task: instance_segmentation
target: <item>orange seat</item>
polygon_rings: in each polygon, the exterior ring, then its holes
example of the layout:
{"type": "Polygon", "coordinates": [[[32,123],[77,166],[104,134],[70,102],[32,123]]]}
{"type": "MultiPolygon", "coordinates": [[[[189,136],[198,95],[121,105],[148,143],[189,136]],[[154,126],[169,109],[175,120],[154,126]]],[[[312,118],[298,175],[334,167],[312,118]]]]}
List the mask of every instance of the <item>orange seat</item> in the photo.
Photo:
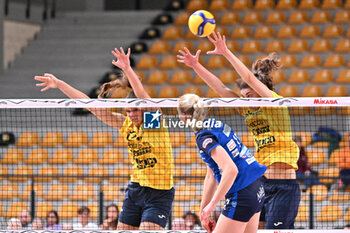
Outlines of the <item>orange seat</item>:
{"type": "Polygon", "coordinates": [[[179,70],[174,73],[169,83],[172,84],[186,84],[191,82],[192,80],[192,76],[191,72],[182,70],[179,70]]]}
{"type": "Polygon", "coordinates": [[[295,86],[289,85],[285,85],[281,87],[279,91],[279,95],[280,95],[287,98],[290,97],[297,97],[299,96],[298,92],[298,88],[295,86]]]}
{"type": "Polygon", "coordinates": [[[288,19],[288,23],[291,24],[304,24],[308,22],[308,14],[307,16],[306,12],[302,11],[292,11],[290,14],[289,18],[288,19]]]}
{"type": "Polygon", "coordinates": [[[312,140],[312,137],[310,132],[295,132],[294,134],[295,138],[296,136],[301,137],[302,142],[302,146],[305,147],[311,144],[312,140]]]}
{"type": "Polygon", "coordinates": [[[179,97],[179,89],[177,87],[171,86],[164,86],[166,87],[162,87],[158,96],[158,98],[175,98],[179,97]]]}
{"type": "Polygon", "coordinates": [[[117,183],[125,183],[129,181],[130,177],[131,173],[132,175],[132,171],[130,167],[131,166],[121,166],[115,169],[113,174],[113,178],[110,178],[110,182],[117,183]]]}
{"type": "Polygon", "coordinates": [[[39,164],[46,163],[48,160],[49,155],[47,150],[46,149],[38,148],[37,149],[33,149],[29,154],[27,158],[24,162],[27,164],[39,164]]]}
{"type": "Polygon", "coordinates": [[[206,40],[205,41],[201,41],[199,44],[198,43],[197,50],[202,50],[200,51],[204,54],[209,51],[211,51],[215,49],[215,47],[210,41],[206,40]]]}
{"type": "Polygon", "coordinates": [[[67,139],[63,144],[64,146],[69,147],[81,147],[87,144],[88,140],[88,137],[86,133],[84,132],[74,132],[70,133],[67,139]]]}
{"type": "Polygon", "coordinates": [[[4,164],[16,164],[22,162],[24,159],[24,153],[22,149],[14,148],[12,149],[8,149],[4,156],[1,160],[1,163],[4,164]]]}
{"type": "Polygon", "coordinates": [[[38,172],[35,178],[35,181],[40,182],[50,182],[58,179],[58,170],[56,166],[49,166],[45,165],[47,166],[43,166],[38,172]]]}
{"type": "Polygon", "coordinates": [[[197,86],[192,85],[187,87],[186,87],[184,91],[183,90],[183,94],[195,94],[201,97],[202,95],[203,97],[203,92],[202,88],[197,86]]]}
{"type": "Polygon", "coordinates": [[[303,93],[302,91],[301,97],[321,97],[323,95],[323,91],[321,87],[317,85],[310,85],[306,86],[303,90],[303,93]]]}
{"type": "Polygon", "coordinates": [[[350,0],[346,0],[344,6],[345,9],[350,9],[350,0]]]}
{"type": "Polygon", "coordinates": [[[280,0],[277,2],[276,9],[279,10],[291,10],[297,7],[297,1],[295,0],[280,0]]]}
{"type": "Polygon", "coordinates": [[[99,215],[99,207],[97,202],[91,202],[93,203],[88,203],[87,206],[90,210],[90,214],[89,217],[94,220],[97,220],[99,215]]]}
{"type": "Polygon", "coordinates": [[[193,135],[189,138],[191,139],[187,141],[186,146],[190,148],[192,148],[196,147],[196,139],[195,135],[193,135]]]}
{"type": "Polygon", "coordinates": [[[337,191],[339,190],[334,190],[331,196],[329,197],[329,201],[335,202],[339,202],[348,203],[350,200],[350,196],[349,194],[345,194],[341,192],[337,191]]]}
{"type": "Polygon", "coordinates": [[[326,39],[319,39],[315,41],[312,46],[311,51],[311,52],[315,52],[320,53],[327,52],[331,51],[332,47],[332,45],[330,41],[326,39]]]}
{"type": "Polygon", "coordinates": [[[55,164],[64,164],[71,163],[73,160],[73,153],[71,149],[63,148],[59,149],[57,149],[54,153],[52,157],[48,161],[48,163],[55,164]]]}
{"type": "Polygon", "coordinates": [[[349,53],[350,51],[350,39],[343,39],[338,41],[334,50],[336,52],[345,53],[349,53]]]}
{"type": "Polygon", "coordinates": [[[245,42],[241,51],[243,53],[257,53],[261,51],[262,51],[262,45],[260,41],[252,40],[248,40],[250,41],[245,42]]]}
{"type": "Polygon", "coordinates": [[[236,41],[232,40],[226,40],[226,45],[228,49],[232,52],[236,52],[240,50],[239,45],[236,41]]]}
{"type": "Polygon", "coordinates": [[[62,133],[58,132],[48,132],[43,138],[40,144],[43,147],[55,147],[61,145],[63,142],[63,137],[62,133]]]}
{"type": "Polygon", "coordinates": [[[191,167],[190,175],[186,180],[186,182],[191,183],[203,183],[205,178],[206,174],[207,171],[206,166],[197,166],[192,168],[191,167]]]}
{"type": "Polygon", "coordinates": [[[324,0],[322,3],[321,8],[326,9],[331,9],[342,8],[342,4],[343,5],[341,0],[324,0]]]}
{"type": "Polygon", "coordinates": [[[184,169],[183,169],[180,167],[176,166],[174,169],[174,182],[177,183],[184,180],[185,176],[185,172],[184,169]]]}
{"type": "Polygon", "coordinates": [[[347,10],[341,10],[336,12],[333,20],[334,23],[349,23],[350,21],[350,12],[347,10]]]}
{"type": "Polygon", "coordinates": [[[258,27],[255,32],[254,34],[254,38],[259,39],[266,39],[270,38],[274,36],[274,32],[273,28],[269,26],[264,25],[259,27],[258,27]]]}
{"type": "Polygon", "coordinates": [[[314,75],[311,81],[313,83],[322,84],[326,84],[332,82],[333,82],[334,76],[332,71],[328,70],[318,70],[314,75]]]}
{"type": "Polygon", "coordinates": [[[98,154],[96,150],[94,149],[88,148],[84,148],[86,149],[81,149],[78,154],[78,155],[74,161],[75,164],[90,164],[96,162],[98,159],[98,154]]]}
{"type": "Polygon", "coordinates": [[[338,25],[328,25],[325,29],[323,35],[323,37],[328,38],[338,38],[343,36],[344,32],[344,30],[342,26],[338,25]]]}
{"type": "Polygon", "coordinates": [[[283,12],[279,11],[274,11],[269,14],[268,15],[265,21],[265,24],[281,24],[285,22],[286,20],[286,18],[283,12]]]}
{"type": "MultiPolygon", "coordinates": [[[[350,220],[350,210],[349,208],[344,216],[344,221],[349,222],[350,220]]],[[[350,2],[349,0],[348,2],[350,2]]]]}
{"type": "Polygon", "coordinates": [[[9,218],[16,218],[18,217],[20,212],[25,209],[28,210],[29,210],[28,205],[26,202],[12,202],[7,208],[7,209],[6,213],[4,217],[9,218]]]}
{"type": "Polygon", "coordinates": [[[345,87],[341,85],[334,85],[330,87],[329,87],[326,93],[326,97],[343,97],[347,96],[347,91],[346,87],[345,87]]]}
{"type": "Polygon", "coordinates": [[[196,200],[197,197],[196,192],[196,187],[193,185],[182,185],[177,188],[177,189],[174,200],[177,201],[187,201],[196,200]]]}
{"type": "Polygon", "coordinates": [[[263,21],[263,17],[261,13],[260,12],[252,11],[251,12],[247,12],[244,17],[242,23],[244,24],[253,25],[261,23],[263,21]]]}
{"type": "Polygon", "coordinates": [[[206,93],[205,96],[205,97],[210,98],[219,98],[220,96],[218,93],[210,88],[209,88],[206,93]]]}
{"type": "Polygon", "coordinates": [[[308,26],[304,26],[301,31],[299,36],[302,38],[314,38],[320,35],[320,31],[319,27],[318,27],[315,25],[306,25],[308,26]]]}
{"type": "Polygon", "coordinates": [[[303,222],[308,221],[309,217],[309,207],[306,205],[299,205],[298,212],[298,213],[295,220],[298,222],[303,222]]]}
{"type": "Polygon", "coordinates": [[[46,200],[55,201],[60,201],[68,197],[69,193],[69,187],[66,185],[58,184],[56,185],[52,185],[49,189],[47,195],[46,194],[43,198],[46,200]]]}
{"type": "Polygon", "coordinates": [[[54,207],[52,203],[50,202],[39,202],[38,204],[37,202],[36,211],[36,215],[38,218],[45,219],[47,215],[48,212],[55,209],[54,208],[54,207]]]}
{"type": "Polygon", "coordinates": [[[104,197],[106,201],[113,201],[120,200],[122,196],[121,195],[120,189],[119,186],[115,185],[104,185],[102,188],[102,192],[104,193],[104,197]]]}
{"type": "Polygon", "coordinates": [[[150,54],[165,54],[169,52],[171,47],[168,41],[160,40],[156,40],[152,45],[149,51],[147,52],[150,54]]]}
{"type": "Polygon", "coordinates": [[[172,51],[174,54],[178,54],[179,49],[180,50],[183,50],[185,46],[189,51],[191,51],[192,53],[193,47],[193,46],[191,42],[189,41],[180,41],[176,43],[172,51]]]}
{"type": "Polygon", "coordinates": [[[195,11],[203,9],[207,9],[208,7],[207,1],[205,0],[191,0],[188,4],[186,8],[186,11],[195,11]]]}
{"type": "Polygon", "coordinates": [[[251,60],[250,60],[249,56],[242,55],[238,55],[237,57],[242,63],[248,67],[250,67],[252,64],[251,60]]]}
{"type": "Polygon", "coordinates": [[[229,31],[227,27],[222,25],[220,27],[220,25],[216,27],[215,30],[216,33],[220,33],[223,37],[224,34],[226,37],[229,35],[229,31]]]}
{"type": "Polygon", "coordinates": [[[65,202],[61,204],[61,205],[58,209],[58,214],[60,218],[60,219],[65,220],[70,220],[77,216],[78,208],[79,208],[77,203],[75,202],[65,202]]]}
{"type": "Polygon", "coordinates": [[[186,34],[184,38],[187,40],[195,40],[199,38],[188,29],[186,34]]]}
{"type": "Polygon", "coordinates": [[[123,134],[119,134],[116,138],[113,144],[113,146],[117,148],[124,147],[128,147],[127,143],[126,138],[123,137],[123,134]]]}
{"type": "Polygon", "coordinates": [[[11,200],[19,196],[19,189],[18,185],[14,184],[2,184],[4,185],[0,186],[0,199],[3,200],[11,200]]]}
{"type": "Polygon", "coordinates": [[[162,39],[176,40],[180,39],[184,37],[184,34],[182,28],[177,26],[171,26],[167,28],[166,28],[163,35],[162,34],[162,39]]]}
{"type": "Polygon", "coordinates": [[[322,207],[321,212],[317,217],[317,221],[322,222],[335,222],[342,218],[342,214],[343,215],[341,206],[335,205],[328,205],[322,207]]]}
{"type": "Polygon", "coordinates": [[[32,179],[30,178],[34,175],[33,168],[29,166],[28,166],[23,165],[19,166],[14,170],[12,174],[15,176],[9,178],[10,181],[17,182],[22,182],[32,179]]]}
{"type": "Polygon", "coordinates": [[[210,69],[219,69],[223,68],[227,65],[227,61],[223,56],[215,55],[214,56],[210,56],[210,57],[206,65],[207,68],[210,69]]]}
{"type": "MultiPolygon", "coordinates": [[[[174,203],[173,206],[172,210],[173,212],[172,211],[173,215],[172,213],[174,219],[181,218],[182,218],[185,212],[184,213],[184,209],[182,205],[178,203],[174,203]]],[[[174,226],[176,223],[173,222],[174,226]]]]}
{"type": "Polygon", "coordinates": [[[175,164],[182,165],[187,164],[198,163],[198,156],[199,156],[198,152],[194,149],[185,148],[187,149],[182,149],[178,154],[175,160],[175,164]]]}
{"type": "Polygon", "coordinates": [[[310,193],[310,189],[313,195],[314,195],[314,199],[317,201],[321,201],[327,199],[328,192],[327,187],[326,185],[313,185],[312,187],[307,189],[306,193],[307,195],[310,193]]]}
{"type": "Polygon", "coordinates": [[[290,83],[296,84],[300,84],[308,82],[310,78],[310,76],[307,70],[296,70],[292,72],[288,81],[290,83]]]}
{"type": "Polygon", "coordinates": [[[301,0],[300,4],[299,5],[299,9],[307,10],[311,10],[319,7],[319,1],[317,0],[301,0]]]}
{"type": "Polygon", "coordinates": [[[171,142],[172,147],[180,147],[186,143],[186,137],[184,133],[182,132],[171,132],[173,133],[169,133],[169,137],[171,142]]]}
{"type": "Polygon", "coordinates": [[[295,27],[291,25],[288,25],[280,27],[279,32],[278,30],[277,37],[280,38],[291,38],[296,36],[297,35],[297,31],[295,27]]]}
{"type": "Polygon", "coordinates": [[[313,54],[309,54],[309,55],[304,56],[301,61],[299,66],[303,68],[315,68],[320,66],[321,64],[321,57],[317,55],[313,54]]]}
{"type": "Polygon", "coordinates": [[[31,147],[36,145],[39,144],[40,141],[38,133],[34,132],[23,132],[16,143],[16,146],[21,147],[31,147]]]}
{"type": "Polygon", "coordinates": [[[98,183],[100,182],[108,179],[107,177],[109,174],[108,169],[102,166],[96,166],[92,168],[91,168],[88,173],[88,177],[84,180],[87,182],[92,183],[98,183]]]}
{"type": "Polygon", "coordinates": [[[202,78],[197,75],[196,75],[192,82],[194,84],[205,84],[205,83],[202,78]]]}
{"type": "Polygon", "coordinates": [[[9,174],[8,168],[5,166],[0,165],[0,181],[7,179],[9,178],[6,177],[5,176],[9,174]]]}
{"type": "Polygon", "coordinates": [[[113,148],[108,148],[110,149],[106,149],[103,153],[102,158],[101,157],[98,161],[99,164],[107,165],[111,165],[115,164],[120,163],[123,161],[123,154],[119,149],[113,148]]]}
{"type": "Polygon", "coordinates": [[[253,6],[252,1],[248,0],[234,0],[232,6],[232,10],[242,11],[243,10],[248,10],[252,8],[253,6]]]}
{"type": "Polygon", "coordinates": [[[159,68],[164,69],[175,69],[179,66],[179,62],[178,64],[176,56],[172,55],[171,55],[164,57],[162,60],[160,66],[159,64],[159,68]]]}
{"type": "Polygon", "coordinates": [[[281,64],[282,64],[284,68],[292,68],[297,66],[298,62],[297,57],[294,55],[287,55],[289,54],[281,56],[281,60],[280,58],[281,64]]]}
{"type": "MultiPolygon", "coordinates": [[[[229,9],[229,7],[230,5],[228,0],[214,0],[210,3],[209,10],[212,11],[221,11],[229,9]]],[[[204,9],[206,8],[201,8],[204,9]]]]}
{"type": "Polygon", "coordinates": [[[221,73],[219,77],[221,81],[225,84],[234,84],[235,82],[238,78],[238,76],[236,72],[232,70],[226,70],[222,72],[221,73]]]}
{"type": "Polygon", "coordinates": [[[269,10],[274,8],[275,6],[275,4],[273,0],[258,0],[255,2],[254,9],[257,10],[269,10]]]}
{"type": "Polygon", "coordinates": [[[326,59],[323,65],[324,67],[329,68],[338,68],[345,65],[345,60],[343,56],[338,54],[330,54],[326,59]]]}
{"type": "Polygon", "coordinates": [[[350,69],[348,69],[340,71],[336,80],[336,83],[350,83],[350,69]]]}
{"type": "Polygon", "coordinates": [[[290,44],[287,51],[291,53],[302,53],[308,50],[308,42],[306,40],[302,40],[298,39],[297,40],[293,40],[290,44]]]}
{"type": "Polygon", "coordinates": [[[162,70],[155,70],[151,72],[148,79],[146,83],[150,85],[159,85],[167,82],[169,79],[168,73],[162,70]]]}
{"type": "Polygon", "coordinates": [[[339,170],[340,169],[335,167],[331,167],[329,168],[325,168],[320,171],[319,174],[320,177],[326,177],[335,178],[333,179],[319,179],[320,183],[325,184],[333,184],[335,182],[336,178],[338,178],[340,174],[339,170]]]}
{"type": "Polygon", "coordinates": [[[239,14],[235,12],[230,11],[225,13],[224,13],[222,17],[221,16],[220,24],[224,24],[224,25],[228,24],[229,25],[233,25],[239,23],[241,19],[240,20],[240,16],[239,14]]]}
{"type": "Polygon", "coordinates": [[[271,77],[273,78],[273,82],[274,84],[278,84],[282,83],[286,81],[286,75],[284,71],[280,70],[276,70],[276,71],[271,72],[271,77]]]}
{"type": "Polygon", "coordinates": [[[331,14],[327,11],[316,11],[312,16],[310,22],[316,24],[323,24],[327,23],[331,21],[331,14]]]}
{"type": "Polygon", "coordinates": [[[177,17],[174,23],[176,25],[188,25],[188,20],[191,14],[190,12],[184,11],[182,12],[180,12],[177,17]]]}
{"type": "Polygon", "coordinates": [[[85,184],[83,185],[77,185],[74,189],[73,194],[69,196],[69,199],[73,201],[86,201],[90,199],[97,199],[97,198],[94,186],[85,184]]]}
{"type": "Polygon", "coordinates": [[[145,55],[141,57],[136,66],[137,69],[150,69],[154,68],[158,65],[158,61],[156,57],[154,56],[149,55],[145,55]]]}
{"type": "Polygon", "coordinates": [[[231,38],[236,39],[244,39],[251,36],[252,35],[251,30],[249,27],[245,26],[238,26],[234,28],[231,35],[231,38]]]}
{"type": "Polygon", "coordinates": [[[63,176],[59,178],[59,181],[62,182],[73,183],[77,181],[78,179],[81,180],[84,172],[83,171],[81,167],[75,166],[69,166],[71,167],[67,167],[63,172],[63,176]]]}
{"type": "Polygon", "coordinates": [[[326,154],[323,149],[318,148],[314,148],[306,151],[306,154],[308,158],[309,162],[311,166],[316,166],[322,164],[326,161],[326,154]]]}

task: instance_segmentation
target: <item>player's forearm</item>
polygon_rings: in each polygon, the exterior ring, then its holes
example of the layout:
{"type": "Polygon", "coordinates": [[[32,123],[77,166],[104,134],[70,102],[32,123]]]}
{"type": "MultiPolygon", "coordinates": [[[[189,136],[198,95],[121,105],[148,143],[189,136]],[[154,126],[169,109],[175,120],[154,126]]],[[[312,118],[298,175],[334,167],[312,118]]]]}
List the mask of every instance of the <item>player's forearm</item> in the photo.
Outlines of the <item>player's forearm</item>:
{"type": "Polygon", "coordinates": [[[215,179],[212,175],[206,175],[204,182],[203,191],[202,199],[201,201],[200,210],[201,210],[209,203],[213,196],[215,192],[215,188],[217,184],[216,180],[215,179]]]}
{"type": "Polygon", "coordinates": [[[222,176],[219,184],[217,189],[214,194],[213,197],[210,202],[214,203],[215,205],[221,200],[225,197],[226,194],[232,186],[235,180],[238,173],[239,172],[235,169],[226,168],[222,173],[222,176]]]}
{"type": "Polygon", "coordinates": [[[59,80],[57,84],[57,86],[61,92],[62,92],[67,96],[70,98],[75,99],[89,99],[89,97],[87,95],[71,86],[65,82],[61,80],[59,80]]]}
{"type": "Polygon", "coordinates": [[[130,66],[128,68],[124,70],[125,74],[126,74],[128,79],[137,98],[151,98],[145,90],[140,80],[137,75],[130,66]]]}

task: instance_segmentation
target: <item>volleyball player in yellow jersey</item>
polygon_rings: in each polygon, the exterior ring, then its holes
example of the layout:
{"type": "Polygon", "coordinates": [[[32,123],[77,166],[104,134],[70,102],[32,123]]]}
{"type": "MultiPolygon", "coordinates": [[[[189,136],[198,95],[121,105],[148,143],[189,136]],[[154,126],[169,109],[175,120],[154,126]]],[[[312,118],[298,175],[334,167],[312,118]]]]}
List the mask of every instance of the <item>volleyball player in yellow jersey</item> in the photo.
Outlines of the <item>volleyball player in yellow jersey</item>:
{"type": "MultiPolygon", "coordinates": [[[[294,229],[294,221],[297,214],[300,200],[300,189],[296,179],[297,159],[298,161],[299,151],[298,147],[292,138],[290,119],[287,107],[259,107],[255,108],[249,107],[244,109],[239,113],[245,117],[245,122],[253,137],[256,150],[255,157],[259,163],[268,166],[268,168],[264,175],[264,186],[266,194],[264,206],[266,223],[265,227],[268,229],[294,229]]],[[[279,68],[279,63],[277,58],[272,54],[265,58],[255,61],[251,71],[227,48],[224,36],[214,32],[212,37],[207,37],[215,46],[215,50],[207,52],[207,54],[219,54],[224,56],[232,65],[243,81],[240,87],[240,93],[244,98],[277,97],[281,97],[274,92],[272,80],[270,72],[279,68]]],[[[183,51],[179,51],[181,55],[178,55],[178,61],[185,64],[190,67],[214,90],[222,97],[240,97],[227,87],[214,75],[210,72],[198,62],[200,50],[193,56],[186,47],[183,51]]]]}
{"type": "MultiPolygon", "coordinates": [[[[123,206],[119,217],[118,230],[160,230],[165,228],[169,216],[174,198],[173,177],[173,154],[168,132],[165,128],[157,129],[143,129],[143,110],[139,108],[126,108],[127,117],[120,113],[114,114],[109,110],[102,108],[91,108],[90,111],[97,117],[105,123],[120,130],[120,132],[128,143],[129,154],[132,158],[133,168],[133,172],[124,197],[123,206]]],[[[130,48],[126,55],[121,47],[119,52],[116,48],[112,53],[116,56],[117,61],[111,62],[116,66],[122,69],[125,74],[124,78],[116,80],[104,86],[103,91],[99,96],[104,96],[114,88],[126,88],[129,82],[133,90],[129,93],[127,97],[132,98],[151,98],[144,89],[141,82],[131,67],[129,59],[130,53],[130,48]]],[[[35,85],[45,87],[40,91],[45,91],[50,88],[57,88],[70,98],[84,99],[89,97],[51,74],[46,74],[42,76],[35,76],[35,80],[43,82],[35,85]]]]}

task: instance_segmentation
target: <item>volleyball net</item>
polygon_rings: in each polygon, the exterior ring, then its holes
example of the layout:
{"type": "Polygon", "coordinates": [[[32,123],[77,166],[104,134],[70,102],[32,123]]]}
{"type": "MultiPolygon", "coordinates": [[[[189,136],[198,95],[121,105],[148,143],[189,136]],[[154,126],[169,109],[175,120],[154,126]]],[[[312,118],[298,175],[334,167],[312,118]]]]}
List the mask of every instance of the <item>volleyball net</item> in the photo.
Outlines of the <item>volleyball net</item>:
{"type": "MultiPolygon", "coordinates": [[[[140,183],[161,189],[175,188],[175,196],[170,217],[166,229],[186,230],[183,225],[177,225],[186,214],[199,214],[206,168],[198,152],[191,122],[185,124],[180,121],[177,111],[177,99],[122,99],[90,100],[56,99],[24,100],[0,100],[0,215],[1,229],[6,230],[14,220],[20,217],[22,210],[28,210],[33,220],[37,220],[44,228],[47,224],[48,211],[56,210],[63,229],[72,230],[79,221],[78,211],[83,205],[90,209],[90,221],[98,227],[106,218],[106,207],[113,203],[121,208],[127,186],[131,176],[140,183]],[[121,115],[134,114],[128,125],[121,115]],[[131,121],[139,121],[141,128],[130,127],[131,121]],[[90,113],[87,109],[94,109],[99,118],[90,113]],[[138,171],[138,178],[133,173],[133,169],[138,171]],[[136,110],[142,110],[139,116],[136,110]]],[[[262,150],[278,142],[281,150],[291,151],[290,146],[284,145],[278,137],[291,137],[299,143],[305,153],[300,165],[297,177],[301,190],[301,200],[295,224],[295,228],[312,229],[340,229],[350,223],[350,212],[349,208],[350,190],[348,173],[350,168],[349,130],[350,98],[339,98],[217,99],[203,99],[208,109],[208,115],[204,127],[213,127],[216,122],[221,121],[233,129],[242,142],[255,155],[256,147],[262,150]],[[265,109],[275,125],[269,125],[262,116],[261,109],[265,109]],[[284,109],[289,109],[290,121],[286,117],[284,109]],[[249,120],[249,116],[258,115],[256,120],[249,120]],[[254,142],[252,135],[259,136],[254,142]]],[[[218,217],[224,204],[222,200],[211,216],[214,219],[218,217]]],[[[202,228],[197,222],[192,232],[201,232],[202,228]]],[[[280,230],[260,231],[263,232],[295,232],[280,230]]],[[[234,148],[232,143],[226,147],[234,148]]]]}

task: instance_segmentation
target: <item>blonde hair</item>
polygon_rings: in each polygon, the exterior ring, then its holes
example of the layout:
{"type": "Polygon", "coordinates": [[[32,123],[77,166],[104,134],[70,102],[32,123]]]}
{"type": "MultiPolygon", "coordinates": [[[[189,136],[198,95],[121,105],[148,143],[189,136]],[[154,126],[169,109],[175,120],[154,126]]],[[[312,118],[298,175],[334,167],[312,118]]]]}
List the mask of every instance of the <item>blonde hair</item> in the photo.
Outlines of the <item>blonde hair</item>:
{"type": "MultiPolygon", "coordinates": [[[[207,115],[207,109],[205,106],[205,104],[198,95],[192,94],[185,94],[179,98],[178,106],[178,110],[179,114],[184,114],[189,115],[196,121],[194,122],[200,121],[204,121],[207,115]]],[[[193,128],[196,132],[200,129],[195,127],[193,128]]]]}

